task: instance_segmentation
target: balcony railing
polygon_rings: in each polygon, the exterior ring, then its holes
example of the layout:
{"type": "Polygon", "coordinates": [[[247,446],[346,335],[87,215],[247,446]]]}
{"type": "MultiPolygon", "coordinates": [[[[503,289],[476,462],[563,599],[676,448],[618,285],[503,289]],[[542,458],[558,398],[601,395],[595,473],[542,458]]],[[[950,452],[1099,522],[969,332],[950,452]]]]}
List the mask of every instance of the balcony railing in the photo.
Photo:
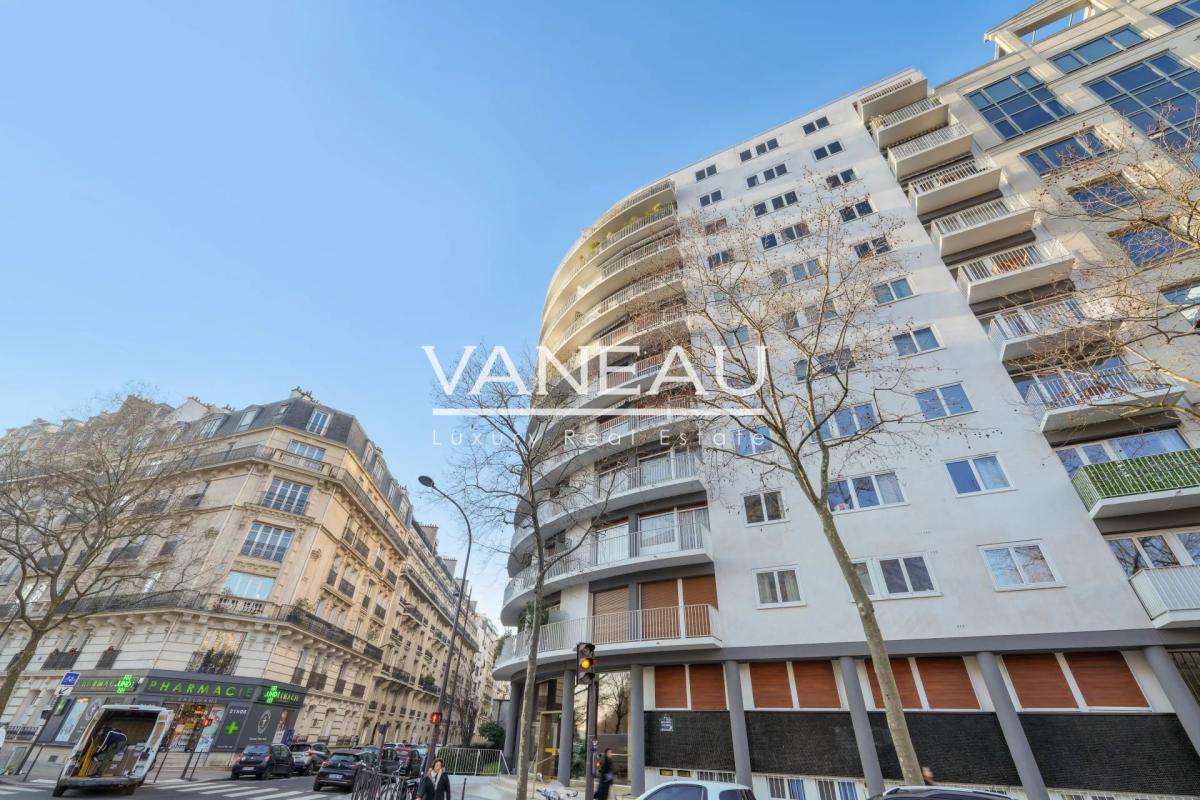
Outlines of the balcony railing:
{"type": "MultiPolygon", "coordinates": [[[[601,283],[626,269],[662,253],[674,249],[678,244],[678,237],[673,233],[640,246],[620,257],[602,264],[598,275],[586,285],[576,287],[574,296],[566,302],[550,324],[543,327],[548,330],[556,326],[578,298],[586,295],[601,283]]],[[[572,288],[574,278],[587,264],[574,272],[553,300],[556,305],[559,301],[562,293],[567,292],[572,288]]]]}
{"type": "Polygon", "coordinates": [[[352,698],[361,699],[365,694],[365,690],[366,688],[364,684],[354,683],[351,688],[350,694],[352,698]]]}
{"type": "Polygon", "coordinates": [[[1130,578],[1130,582],[1152,621],[1161,627],[1170,627],[1173,623],[1168,615],[1177,615],[1184,621],[1195,623],[1200,615],[1200,565],[1183,565],[1168,567],[1141,569],[1130,578]]]}
{"type": "Polygon", "coordinates": [[[1157,371],[1144,369],[1135,371],[1125,366],[1100,370],[1059,370],[1034,374],[1026,399],[1027,404],[1038,410],[1057,410],[1099,403],[1118,402],[1122,400],[1132,400],[1148,394],[1172,387],[1157,371]]]}
{"type": "Polygon", "coordinates": [[[961,137],[970,135],[970,129],[960,123],[956,123],[920,136],[914,139],[896,145],[889,149],[889,154],[896,159],[907,158],[918,155],[928,150],[953,141],[961,137]]]}
{"type": "Polygon", "coordinates": [[[1076,295],[1070,295],[1004,309],[985,319],[990,338],[1000,346],[1005,342],[1030,337],[1050,335],[1089,323],[1113,319],[1113,315],[1100,305],[1087,302],[1076,295]]]}
{"type": "Polygon", "coordinates": [[[316,691],[320,691],[324,690],[327,680],[327,675],[323,673],[311,672],[305,684],[306,688],[316,691]]]}
{"type": "Polygon", "coordinates": [[[217,649],[194,651],[189,661],[187,671],[200,673],[226,675],[233,675],[239,660],[238,654],[232,651],[217,649]]]}
{"type": "Polygon", "coordinates": [[[97,661],[94,669],[110,669],[114,667],[116,661],[119,656],[121,651],[110,647],[103,652],[97,661]]]}
{"type": "Polygon", "coordinates": [[[356,588],[353,583],[343,578],[338,580],[337,588],[341,593],[350,598],[354,597],[356,588]]]}
{"type": "Polygon", "coordinates": [[[42,669],[69,669],[74,667],[79,655],[79,651],[74,649],[64,652],[54,649],[47,657],[42,665],[42,669]]]}
{"type": "Polygon", "coordinates": [[[1085,507],[1091,511],[1101,500],[1200,487],[1200,449],[1191,449],[1081,466],[1074,474],[1072,481],[1085,507]]]}
{"type": "Polygon", "coordinates": [[[1032,267],[1069,258],[1071,253],[1057,240],[1050,240],[1012,248],[958,265],[960,271],[970,283],[989,279],[998,276],[1022,271],[1032,267]]]}
{"type": "Polygon", "coordinates": [[[1023,198],[1016,196],[1008,196],[987,202],[934,220],[933,225],[942,236],[1000,220],[1012,214],[1028,210],[1030,206],[1023,198]]]}
{"type": "Polygon", "coordinates": [[[941,98],[936,96],[931,96],[892,112],[876,118],[870,121],[871,131],[877,131],[892,126],[913,118],[943,105],[941,98]]]}
{"type": "Polygon", "coordinates": [[[996,168],[991,156],[978,156],[972,160],[961,162],[930,173],[911,182],[908,187],[910,195],[914,197],[945,187],[996,168]]]}
{"type": "MultiPolygon", "coordinates": [[[[720,640],[719,619],[716,608],[706,604],[695,604],[609,613],[549,623],[540,627],[538,653],[572,650],[579,641],[587,641],[601,646],[647,642],[682,641],[705,638],[720,640]]],[[[522,631],[505,642],[496,663],[510,662],[523,657],[527,653],[530,642],[530,632],[522,631]]]]}
{"type": "Polygon", "coordinates": [[[626,210],[651,197],[662,192],[673,188],[673,182],[669,180],[663,180],[641,190],[629,196],[608,210],[591,226],[585,231],[584,238],[588,237],[609,221],[617,217],[626,210]]]}
{"type": "Polygon", "coordinates": [[[290,497],[281,493],[272,492],[267,490],[255,504],[264,507],[284,512],[303,516],[308,507],[308,497],[290,497]]]}
{"type": "Polygon", "coordinates": [[[623,305],[642,295],[668,285],[682,281],[683,275],[682,270],[675,270],[663,274],[650,276],[627,286],[606,298],[588,312],[577,318],[558,338],[555,348],[560,348],[574,334],[606,313],[623,305]]]}

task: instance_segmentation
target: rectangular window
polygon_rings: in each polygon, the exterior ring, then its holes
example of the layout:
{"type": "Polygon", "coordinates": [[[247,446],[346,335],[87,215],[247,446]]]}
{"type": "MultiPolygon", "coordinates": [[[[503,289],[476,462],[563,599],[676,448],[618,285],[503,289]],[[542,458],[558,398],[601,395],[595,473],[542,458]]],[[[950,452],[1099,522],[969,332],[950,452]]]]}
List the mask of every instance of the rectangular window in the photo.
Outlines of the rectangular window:
{"type": "Polygon", "coordinates": [[[1065,73],[1069,73],[1104,59],[1142,42],[1143,38],[1130,27],[1125,27],[1072,48],[1049,59],[1065,73]]]}
{"type": "Polygon", "coordinates": [[[1081,23],[1092,15],[1091,3],[1084,3],[1081,7],[1065,11],[1048,18],[1042,18],[1034,27],[1019,34],[1021,39],[1029,45],[1043,40],[1060,32],[1081,23]]]}
{"type": "Polygon", "coordinates": [[[714,235],[728,228],[728,224],[726,219],[724,217],[706,224],[704,229],[705,235],[714,235]]]}
{"type": "Polygon", "coordinates": [[[747,326],[739,326],[738,328],[724,333],[724,339],[727,346],[733,348],[740,344],[748,342],[750,338],[749,331],[747,326]]]}
{"type": "Polygon", "coordinates": [[[831,189],[843,186],[857,180],[857,177],[854,169],[850,168],[826,177],[827,186],[831,189]]]}
{"type": "Polygon", "coordinates": [[[306,427],[306,430],[317,435],[324,435],[329,423],[329,413],[314,409],[306,427]]]}
{"type": "Polygon", "coordinates": [[[1200,281],[1167,289],[1162,292],[1163,297],[1170,303],[1179,307],[1179,313],[1194,327],[1200,326],[1200,281]]]}
{"type": "Polygon", "coordinates": [[[843,151],[843,146],[839,140],[835,140],[825,145],[817,148],[812,151],[815,160],[819,161],[843,151]]]}
{"type": "Polygon", "coordinates": [[[1187,144],[1194,134],[1193,127],[1199,113],[1197,101],[1200,96],[1200,73],[1166,52],[1117,70],[1101,79],[1086,84],[1089,89],[1148,136],[1162,139],[1168,146],[1181,147],[1187,144]]]}
{"type": "Polygon", "coordinates": [[[1178,430],[1168,429],[1075,445],[1058,448],[1055,452],[1069,474],[1073,476],[1078,469],[1085,465],[1188,450],[1189,446],[1178,430]]]}
{"type": "Polygon", "coordinates": [[[1115,235],[1116,241],[1131,261],[1137,266],[1147,266],[1170,258],[1191,248],[1188,243],[1175,237],[1168,231],[1159,227],[1149,226],[1127,230],[1115,235]]]}
{"type": "Polygon", "coordinates": [[[763,426],[757,428],[753,431],[744,430],[740,429],[734,432],[735,449],[738,455],[746,456],[764,453],[773,449],[773,443],[769,441],[767,428],[763,426]]]}
{"type": "Polygon", "coordinates": [[[1103,156],[1114,151],[1091,130],[1044,145],[1022,155],[1039,175],[1045,175],[1058,169],[1080,162],[1103,156]]]}
{"type": "Polygon", "coordinates": [[[769,250],[786,243],[791,242],[809,235],[810,231],[806,223],[797,223],[784,228],[777,233],[772,233],[761,237],[761,243],[764,250],[769,250]]]}
{"type": "Polygon", "coordinates": [[[797,570],[793,567],[762,570],[754,571],[759,607],[776,607],[801,605],[803,601],[800,593],[797,570]]]}
{"type": "Polygon", "coordinates": [[[788,171],[785,163],[782,163],[751,176],[746,179],[747,187],[752,188],[756,186],[770,181],[787,173],[788,171]]]}
{"type": "Polygon", "coordinates": [[[315,461],[323,461],[325,454],[325,448],[318,447],[298,440],[291,440],[287,446],[287,452],[297,455],[303,458],[315,461]]]}
{"type": "Polygon", "coordinates": [[[1022,134],[1049,124],[1073,113],[1058,101],[1050,90],[1027,69],[989,85],[968,95],[968,99],[981,114],[1006,141],[1022,134]]]}
{"type": "Polygon", "coordinates": [[[802,125],[802,129],[805,135],[810,135],[829,126],[829,122],[827,117],[823,116],[802,125]]]}
{"type": "Polygon", "coordinates": [[[893,341],[898,355],[902,357],[927,352],[938,349],[941,345],[935,333],[931,327],[925,326],[894,336],[893,341]]]}
{"type": "Polygon", "coordinates": [[[753,210],[756,217],[779,210],[797,203],[798,201],[797,193],[794,191],[790,191],[765,201],[757,203],[753,206],[753,210]]]}
{"type": "Polygon", "coordinates": [[[865,198],[858,202],[840,209],[840,215],[843,222],[848,222],[871,214],[875,211],[869,198],[865,198]]]}
{"type": "Polygon", "coordinates": [[[885,236],[876,238],[856,244],[853,249],[857,257],[864,259],[882,255],[892,250],[890,240],[885,236]]]}
{"type": "Polygon", "coordinates": [[[695,176],[697,182],[701,181],[716,174],[717,172],[716,164],[711,164],[696,171],[695,176]]]}
{"type": "Polygon", "coordinates": [[[238,572],[230,572],[224,585],[223,591],[238,597],[265,601],[269,599],[274,583],[274,578],[238,572]]]}
{"type": "Polygon", "coordinates": [[[870,558],[856,563],[856,570],[864,588],[873,599],[929,595],[937,593],[925,556],[921,554],[870,558]]]}
{"type": "Polygon", "coordinates": [[[1031,542],[997,546],[991,546],[980,548],[996,588],[1017,588],[1025,586],[1032,586],[1057,584],[1058,580],[1039,543],[1031,542]]]}
{"type": "Polygon", "coordinates": [[[946,469],[951,479],[957,495],[977,494],[1008,489],[1010,485],[1002,466],[995,455],[987,455],[945,462],[946,469]]]}
{"type": "Polygon", "coordinates": [[[828,486],[828,503],[830,510],[836,513],[862,509],[903,504],[906,500],[895,472],[883,472],[875,474],[831,481],[828,486]]]}
{"type": "Polygon", "coordinates": [[[922,413],[926,420],[931,420],[968,413],[974,410],[960,382],[948,385],[916,392],[915,395],[922,413]]]}
{"type": "Polygon", "coordinates": [[[290,513],[303,514],[306,509],[311,487],[282,479],[274,478],[263,500],[263,505],[272,508],[290,513]]]}
{"type": "Polygon", "coordinates": [[[743,499],[746,522],[752,524],[779,521],[784,519],[784,509],[780,492],[776,490],[756,493],[744,496],[743,499]]]}
{"type": "Polygon", "coordinates": [[[241,555],[273,561],[282,562],[295,532],[289,529],[270,526],[255,522],[251,527],[250,531],[241,549],[241,555]]]}
{"type": "Polygon", "coordinates": [[[1160,535],[1150,535],[1107,539],[1110,549],[1127,575],[1131,576],[1140,569],[1178,566],[1179,562],[1165,538],[1160,535]]]}
{"type": "Polygon", "coordinates": [[[914,294],[907,277],[894,280],[875,286],[873,290],[877,305],[886,305],[910,297],[914,294]]]}
{"type": "Polygon", "coordinates": [[[1083,209],[1087,214],[1095,216],[1107,214],[1136,202],[1136,197],[1121,177],[1111,176],[1071,190],[1071,196],[1083,209]]]}
{"type": "Polygon", "coordinates": [[[708,267],[713,268],[728,263],[732,261],[732,254],[730,250],[723,250],[709,255],[707,259],[708,267]]]}
{"type": "Polygon", "coordinates": [[[198,434],[198,438],[209,438],[215,435],[227,417],[218,415],[210,418],[205,421],[198,434]]]}
{"type": "Polygon", "coordinates": [[[843,348],[836,353],[826,353],[818,354],[818,365],[820,373],[831,375],[854,369],[855,364],[850,348],[843,348]]]}
{"type": "Polygon", "coordinates": [[[1186,0],[1185,1],[1153,13],[1169,25],[1175,28],[1181,27],[1194,21],[1200,17],[1200,0],[1186,0]]]}
{"type": "Polygon", "coordinates": [[[247,430],[257,417],[260,409],[256,408],[252,408],[243,412],[234,432],[241,432],[247,430]]]}
{"type": "Polygon", "coordinates": [[[721,200],[722,196],[721,190],[717,190],[708,194],[702,195],[699,199],[700,206],[704,207],[721,200]]]}
{"type": "Polygon", "coordinates": [[[739,155],[741,161],[746,162],[757,156],[763,155],[778,148],[779,144],[776,138],[771,138],[766,140],[740,152],[739,155]]]}
{"type": "Polygon", "coordinates": [[[863,403],[839,409],[827,417],[821,425],[820,433],[823,440],[831,440],[851,436],[873,428],[879,423],[874,407],[871,403],[863,403]]]}
{"type": "MultiPolygon", "coordinates": [[[[794,281],[800,281],[817,276],[822,273],[820,262],[816,259],[810,259],[791,266],[791,273],[794,281]]],[[[1200,293],[1197,294],[1197,302],[1200,302],[1200,293]]]]}

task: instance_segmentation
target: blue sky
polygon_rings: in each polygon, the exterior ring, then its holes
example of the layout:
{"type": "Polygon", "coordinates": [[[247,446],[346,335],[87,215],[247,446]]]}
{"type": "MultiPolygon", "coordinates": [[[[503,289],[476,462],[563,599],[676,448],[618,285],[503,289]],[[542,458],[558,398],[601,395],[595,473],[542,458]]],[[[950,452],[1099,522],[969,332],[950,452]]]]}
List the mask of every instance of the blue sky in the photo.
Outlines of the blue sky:
{"type": "MultiPolygon", "coordinates": [[[[612,202],[647,181],[910,65],[940,82],[991,58],[981,32],[1021,9],[1025,2],[728,2],[583,3],[213,2],[198,3],[0,3],[0,275],[7,329],[0,358],[0,428],[71,414],[96,397],[137,382],[171,402],[190,395],[237,406],[280,398],[299,383],[321,401],[359,415],[400,479],[415,488],[417,473],[438,473],[444,454],[432,444],[429,368],[419,346],[451,350],[482,339],[515,347],[534,342],[547,280],[566,246],[612,202]]],[[[501,559],[478,557],[471,574],[486,609],[497,612],[504,578],[501,559]]],[[[461,551],[458,524],[417,496],[420,518],[443,522],[444,551],[461,551]]]]}

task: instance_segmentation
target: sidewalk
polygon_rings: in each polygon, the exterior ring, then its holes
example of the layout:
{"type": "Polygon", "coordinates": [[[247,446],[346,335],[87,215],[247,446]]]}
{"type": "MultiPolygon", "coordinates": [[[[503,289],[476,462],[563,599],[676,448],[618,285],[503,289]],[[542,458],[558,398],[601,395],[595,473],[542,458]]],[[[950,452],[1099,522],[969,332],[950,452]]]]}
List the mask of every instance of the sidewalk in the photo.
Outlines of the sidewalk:
{"type": "MultiPolygon", "coordinates": [[[[21,782],[44,782],[56,780],[61,772],[67,751],[61,748],[48,748],[43,752],[35,749],[19,775],[7,775],[0,777],[0,781],[21,782]],[[53,756],[56,760],[50,761],[53,756]]],[[[161,756],[149,772],[145,781],[146,786],[158,783],[181,783],[183,770],[187,762],[187,753],[169,753],[161,756]]],[[[229,768],[224,765],[207,765],[202,761],[204,754],[198,754],[189,768],[187,782],[196,782],[227,779],[229,775],[229,768]]]]}

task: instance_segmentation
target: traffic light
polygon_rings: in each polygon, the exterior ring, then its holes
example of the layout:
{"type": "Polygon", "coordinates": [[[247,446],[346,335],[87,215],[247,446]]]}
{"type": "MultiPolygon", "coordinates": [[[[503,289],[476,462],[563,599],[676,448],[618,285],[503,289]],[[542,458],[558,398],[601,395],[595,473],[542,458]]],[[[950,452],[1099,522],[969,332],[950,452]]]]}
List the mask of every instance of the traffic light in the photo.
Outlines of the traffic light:
{"type": "Polygon", "coordinates": [[[585,685],[593,683],[596,679],[595,670],[595,661],[594,657],[595,649],[594,644],[582,642],[577,644],[576,649],[577,671],[577,680],[585,685]]]}
{"type": "Polygon", "coordinates": [[[430,716],[430,723],[436,726],[440,723],[442,717],[441,712],[437,711],[433,711],[430,716]]]}

